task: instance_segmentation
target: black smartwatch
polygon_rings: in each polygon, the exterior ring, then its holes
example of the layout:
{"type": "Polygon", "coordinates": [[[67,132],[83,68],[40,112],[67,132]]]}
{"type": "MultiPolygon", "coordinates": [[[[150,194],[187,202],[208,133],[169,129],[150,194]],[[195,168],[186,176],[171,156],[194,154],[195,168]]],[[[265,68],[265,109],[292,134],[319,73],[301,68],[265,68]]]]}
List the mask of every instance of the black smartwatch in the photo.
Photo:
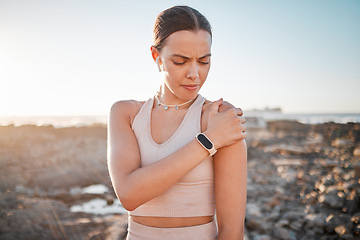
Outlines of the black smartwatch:
{"type": "Polygon", "coordinates": [[[214,145],[211,141],[205,134],[201,133],[199,133],[196,137],[197,141],[210,153],[210,156],[213,156],[217,151],[214,146],[214,145]]]}

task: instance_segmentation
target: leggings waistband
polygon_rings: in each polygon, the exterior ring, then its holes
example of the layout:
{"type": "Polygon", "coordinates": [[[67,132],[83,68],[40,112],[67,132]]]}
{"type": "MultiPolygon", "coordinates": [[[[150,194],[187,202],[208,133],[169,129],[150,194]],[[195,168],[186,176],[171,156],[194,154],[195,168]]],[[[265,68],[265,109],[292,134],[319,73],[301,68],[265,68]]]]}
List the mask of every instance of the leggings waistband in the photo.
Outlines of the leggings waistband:
{"type": "Polygon", "coordinates": [[[133,221],[129,217],[128,235],[126,240],[160,240],[164,239],[171,240],[189,240],[193,239],[200,240],[216,240],[217,234],[217,229],[215,221],[210,222],[205,224],[187,227],[171,228],[161,228],[151,227],[140,224],[133,221]]]}

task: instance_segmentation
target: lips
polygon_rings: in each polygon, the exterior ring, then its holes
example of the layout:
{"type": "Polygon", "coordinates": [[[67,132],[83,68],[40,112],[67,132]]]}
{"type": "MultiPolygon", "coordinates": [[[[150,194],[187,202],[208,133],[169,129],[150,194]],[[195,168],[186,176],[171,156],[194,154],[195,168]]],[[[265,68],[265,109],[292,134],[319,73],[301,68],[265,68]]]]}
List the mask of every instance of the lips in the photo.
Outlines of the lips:
{"type": "Polygon", "coordinates": [[[197,90],[199,86],[198,84],[191,84],[187,85],[181,85],[188,90],[197,90]]]}

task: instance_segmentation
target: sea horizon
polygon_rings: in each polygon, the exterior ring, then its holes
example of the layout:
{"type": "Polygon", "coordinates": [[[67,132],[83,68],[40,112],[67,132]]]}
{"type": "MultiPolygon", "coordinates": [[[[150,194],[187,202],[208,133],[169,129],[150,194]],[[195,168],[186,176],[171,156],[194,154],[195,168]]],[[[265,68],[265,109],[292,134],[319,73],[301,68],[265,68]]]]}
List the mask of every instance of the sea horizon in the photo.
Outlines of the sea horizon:
{"type": "MultiPolygon", "coordinates": [[[[19,126],[25,125],[46,126],[52,125],[56,128],[67,127],[83,127],[97,125],[106,125],[108,116],[106,115],[49,115],[35,115],[33,116],[0,116],[0,126],[6,126],[10,125],[19,126]]],[[[349,122],[360,123],[360,113],[289,113],[266,111],[245,111],[245,118],[261,118],[266,121],[287,120],[294,120],[306,124],[319,124],[329,122],[340,123],[344,124],[349,122]]]]}

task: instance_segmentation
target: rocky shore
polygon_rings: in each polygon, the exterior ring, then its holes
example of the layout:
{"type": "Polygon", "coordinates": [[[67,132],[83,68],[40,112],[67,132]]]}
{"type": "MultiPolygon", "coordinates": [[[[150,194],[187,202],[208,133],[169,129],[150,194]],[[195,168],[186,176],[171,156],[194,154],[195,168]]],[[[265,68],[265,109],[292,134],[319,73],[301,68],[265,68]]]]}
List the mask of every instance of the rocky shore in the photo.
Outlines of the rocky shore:
{"type": "Polygon", "coordinates": [[[71,211],[72,206],[86,202],[93,199],[104,199],[109,205],[113,204],[115,195],[112,190],[106,164],[106,126],[101,126],[61,128],[57,129],[51,126],[38,127],[34,126],[6,126],[0,128],[0,239],[6,240],[19,239],[71,239],[75,240],[84,239],[123,239],[126,233],[127,214],[95,214],[71,211]],[[101,194],[83,193],[78,189],[94,184],[101,184],[108,187],[109,191],[101,194]]]}
{"type": "Polygon", "coordinates": [[[359,200],[360,192],[359,184],[360,170],[360,124],[341,124],[329,123],[317,125],[306,125],[291,121],[277,121],[275,122],[268,122],[266,131],[260,130],[252,134],[250,129],[248,171],[249,175],[248,182],[248,199],[246,219],[246,226],[248,231],[249,239],[259,240],[276,239],[286,240],[299,239],[303,240],[342,239],[360,239],[360,204],[359,200]]]}
{"type": "MultiPolygon", "coordinates": [[[[329,123],[317,125],[306,125],[293,121],[272,121],[259,128],[249,128],[248,133],[248,200],[246,218],[246,238],[250,240],[286,239],[360,239],[360,181],[360,124],[341,124],[329,123]]],[[[101,125],[86,127],[55,128],[51,126],[17,126],[0,126],[0,239],[125,239],[127,215],[118,211],[104,214],[74,211],[74,206],[97,199],[103,200],[107,206],[114,206],[115,195],[112,189],[106,166],[106,126],[101,125]],[[79,189],[99,183],[109,189],[101,193],[85,192],[79,189]]]]}

